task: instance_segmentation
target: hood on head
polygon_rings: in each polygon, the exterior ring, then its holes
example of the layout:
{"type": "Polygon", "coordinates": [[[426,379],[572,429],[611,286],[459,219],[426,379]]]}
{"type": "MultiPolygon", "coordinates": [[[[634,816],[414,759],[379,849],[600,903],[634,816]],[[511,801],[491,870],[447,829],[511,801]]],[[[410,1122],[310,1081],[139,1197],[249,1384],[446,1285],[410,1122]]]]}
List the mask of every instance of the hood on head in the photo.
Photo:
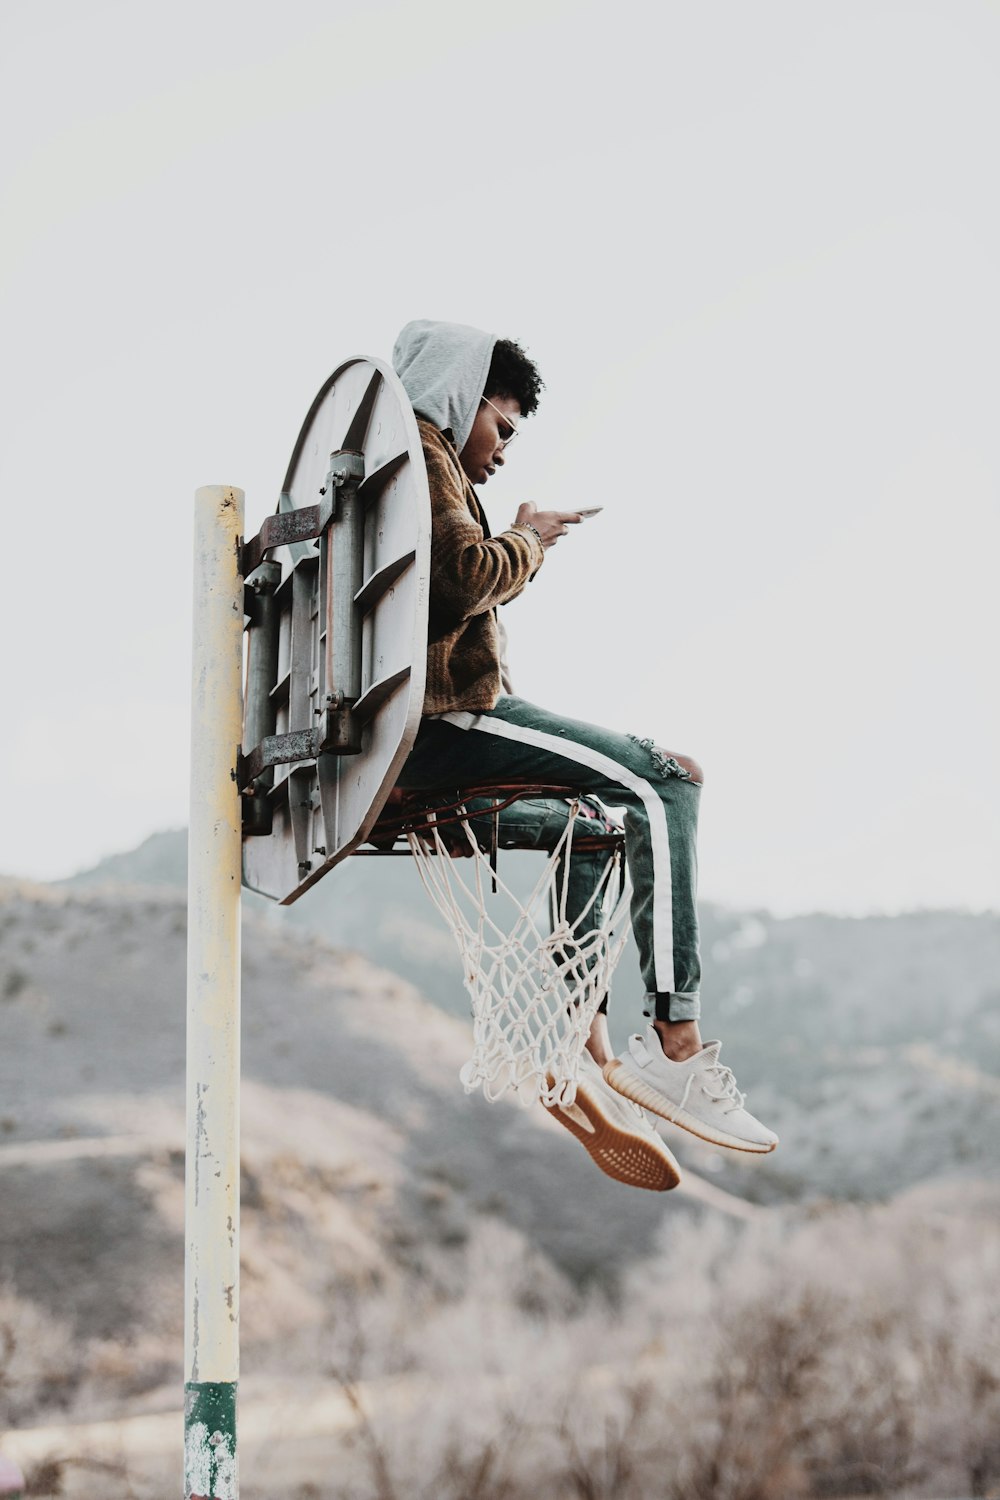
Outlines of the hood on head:
{"type": "Polygon", "coordinates": [[[466,325],[418,319],[409,323],[401,330],[394,347],[392,362],[415,411],[441,429],[450,428],[459,454],[468,440],[485,387],[496,339],[494,335],[466,325]]]}

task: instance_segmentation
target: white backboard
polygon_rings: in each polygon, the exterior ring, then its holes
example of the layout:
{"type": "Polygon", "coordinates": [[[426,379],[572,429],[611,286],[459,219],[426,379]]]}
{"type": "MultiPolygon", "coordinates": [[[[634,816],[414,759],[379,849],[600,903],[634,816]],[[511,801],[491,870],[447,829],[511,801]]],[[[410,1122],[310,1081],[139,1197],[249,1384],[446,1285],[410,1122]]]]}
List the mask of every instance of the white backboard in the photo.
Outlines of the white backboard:
{"type": "Polygon", "coordinates": [[[416,737],[424,698],[430,542],[430,503],[419,435],[410,403],[391,366],[378,359],[358,358],[343,363],[322,387],[307,416],[292,455],[277,517],[262,528],[257,549],[246,548],[252,584],[270,572],[273,581],[257,602],[251,592],[247,698],[243,752],[254,770],[244,829],[266,826],[269,832],[244,833],[243,884],[288,905],[364,841],[416,737]],[[255,568],[263,547],[281,526],[285,537],[308,507],[327,506],[334,497],[333,516],[321,538],[267,548],[273,567],[255,568]],[[302,756],[311,736],[313,753],[285,762],[283,754],[302,756]],[[339,748],[347,742],[358,747],[347,754],[339,748]],[[343,655],[353,633],[354,649],[343,655]]]}

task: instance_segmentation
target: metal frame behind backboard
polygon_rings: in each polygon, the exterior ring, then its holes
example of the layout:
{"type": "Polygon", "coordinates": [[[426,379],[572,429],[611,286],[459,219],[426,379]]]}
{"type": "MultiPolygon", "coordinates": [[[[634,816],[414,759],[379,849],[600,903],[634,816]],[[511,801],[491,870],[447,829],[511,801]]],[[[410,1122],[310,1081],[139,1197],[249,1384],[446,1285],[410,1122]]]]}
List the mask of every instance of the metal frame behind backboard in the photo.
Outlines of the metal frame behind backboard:
{"type": "Polygon", "coordinates": [[[419,433],[409,400],[391,365],[374,358],[354,358],[341,365],[323,386],[309,410],[293,452],[277,512],[243,548],[247,619],[246,684],[243,749],[238,774],[244,801],[243,883],[283,904],[291,903],[367,838],[409,752],[419,727],[425,685],[430,544],[430,501],[419,433]]]}

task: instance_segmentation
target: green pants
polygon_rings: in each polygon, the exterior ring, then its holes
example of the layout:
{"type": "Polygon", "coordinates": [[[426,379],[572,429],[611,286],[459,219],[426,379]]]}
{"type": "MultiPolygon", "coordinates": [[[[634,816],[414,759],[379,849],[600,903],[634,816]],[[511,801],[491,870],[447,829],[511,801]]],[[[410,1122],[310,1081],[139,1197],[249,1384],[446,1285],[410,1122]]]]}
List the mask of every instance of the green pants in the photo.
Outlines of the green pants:
{"type": "MultiPolygon", "coordinates": [[[[671,1022],[699,1017],[700,968],[696,898],[697,872],[696,841],[700,787],[679,764],[650,742],[556,715],[513,696],[505,696],[492,711],[462,711],[426,718],[398,782],[408,789],[445,790],[513,781],[535,781],[595,794],[610,806],[625,807],[625,854],[633,884],[632,920],[647,997],[647,1013],[671,1022]]],[[[553,844],[566,824],[541,815],[538,847],[545,848],[548,827],[553,844]]]]}

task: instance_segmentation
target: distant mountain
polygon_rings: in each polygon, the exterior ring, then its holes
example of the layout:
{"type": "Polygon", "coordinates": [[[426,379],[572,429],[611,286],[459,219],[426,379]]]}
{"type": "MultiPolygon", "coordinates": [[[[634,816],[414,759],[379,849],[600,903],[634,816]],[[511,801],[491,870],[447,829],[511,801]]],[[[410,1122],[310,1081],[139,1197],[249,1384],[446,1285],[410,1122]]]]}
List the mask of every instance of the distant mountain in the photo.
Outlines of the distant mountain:
{"type": "MultiPolygon", "coordinates": [[[[818,914],[778,920],[765,912],[740,913],[707,904],[702,907],[705,1034],[724,1038],[723,1056],[750,1094],[750,1106],[778,1130],[783,1144],[766,1172],[754,1174],[746,1189],[764,1197],[815,1194],[880,1197],[941,1172],[993,1171],[992,1132],[1000,1122],[1000,914],[926,911],[890,917],[840,918],[818,914]]],[[[248,894],[247,909],[281,932],[306,931],[359,952],[413,984],[436,1005],[457,1018],[469,1014],[455,948],[407,858],[357,857],[338,867],[291,908],[280,908],[248,894]]],[[[131,854],[122,854],[73,879],[69,887],[115,882],[184,886],[186,836],[173,832],[153,836],[131,854]]],[[[636,955],[630,944],[619,965],[611,1013],[616,1046],[642,1022],[636,955]]],[[[539,868],[537,855],[501,853],[500,873],[514,888],[526,893],[539,868]]],[[[721,1154],[714,1163],[719,1183],[744,1191],[739,1165],[721,1154]]]]}
{"type": "Polygon", "coordinates": [[[81,871],[60,884],[79,886],[103,885],[116,883],[138,886],[161,886],[185,888],[187,876],[187,829],[176,829],[153,833],[134,849],[107,856],[92,867],[81,871]]]}

